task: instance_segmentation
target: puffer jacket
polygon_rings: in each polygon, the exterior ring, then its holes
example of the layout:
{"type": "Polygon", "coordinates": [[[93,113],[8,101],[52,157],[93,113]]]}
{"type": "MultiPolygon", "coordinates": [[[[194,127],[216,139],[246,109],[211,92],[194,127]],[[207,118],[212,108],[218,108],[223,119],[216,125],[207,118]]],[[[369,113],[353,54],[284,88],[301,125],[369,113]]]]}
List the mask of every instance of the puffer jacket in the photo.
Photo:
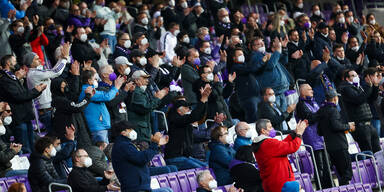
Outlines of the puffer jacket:
{"type": "Polygon", "coordinates": [[[221,186],[226,185],[232,183],[232,179],[230,175],[229,166],[231,162],[234,158],[236,152],[233,148],[218,141],[213,141],[208,144],[208,146],[211,151],[209,159],[209,167],[212,168],[216,177],[217,183],[218,181],[218,186],[221,186]]]}
{"type": "Polygon", "coordinates": [[[17,153],[13,150],[9,148],[10,147],[6,145],[0,137],[0,177],[4,177],[6,172],[10,170],[12,165],[10,161],[17,153]]]}

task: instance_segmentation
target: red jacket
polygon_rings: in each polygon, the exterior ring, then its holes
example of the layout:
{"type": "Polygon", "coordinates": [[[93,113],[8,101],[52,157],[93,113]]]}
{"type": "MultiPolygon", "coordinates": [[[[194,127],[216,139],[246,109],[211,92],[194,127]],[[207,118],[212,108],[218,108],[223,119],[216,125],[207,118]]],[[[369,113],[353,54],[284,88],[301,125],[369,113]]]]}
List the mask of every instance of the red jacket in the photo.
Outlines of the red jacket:
{"type": "Polygon", "coordinates": [[[301,144],[301,139],[298,137],[293,138],[290,134],[282,141],[276,139],[270,138],[264,135],[262,135],[256,138],[256,143],[253,144],[254,152],[255,157],[260,171],[260,175],[262,180],[262,184],[265,192],[281,192],[283,186],[285,182],[290,181],[295,181],[294,173],[287,157],[287,155],[296,152],[299,148],[301,144]]]}
{"type": "Polygon", "coordinates": [[[42,62],[43,65],[45,65],[45,60],[43,51],[41,47],[42,46],[47,46],[49,43],[49,41],[47,37],[46,37],[44,33],[41,34],[43,35],[36,37],[36,39],[35,39],[30,42],[31,47],[33,52],[37,54],[42,62]]]}

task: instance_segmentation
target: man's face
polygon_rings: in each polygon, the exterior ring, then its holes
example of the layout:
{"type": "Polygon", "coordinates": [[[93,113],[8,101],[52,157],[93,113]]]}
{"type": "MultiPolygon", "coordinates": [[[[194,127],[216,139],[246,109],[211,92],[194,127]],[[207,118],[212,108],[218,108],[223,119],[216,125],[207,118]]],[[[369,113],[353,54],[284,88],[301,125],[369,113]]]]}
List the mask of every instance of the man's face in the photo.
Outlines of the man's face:
{"type": "Polygon", "coordinates": [[[262,134],[267,135],[265,136],[269,136],[270,131],[272,131],[274,129],[271,123],[272,122],[268,122],[266,125],[266,129],[262,129],[262,134]]]}
{"type": "Polygon", "coordinates": [[[130,39],[129,35],[125,33],[126,34],[123,34],[119,40],[118,44],[119,42],[119,45],[124,46],[124,43],[129,40],[130,40],[130,39]]]}
{"type": "Polygon", "coordinates": [[[79,150],[77,158],[77,161],[82,165],[80,166],[85,167],[84,162],[86,157],[87,158],[89,157],[88,153],[84,150],[79,150]]]}
{"type": "Polygon", "coordinates": [[[200,49],[201,52],[205,52],[203,51],[208,48],[210,49],[210,43],[208,42],[204,42],[201,48],[200,49]]]}
{"type": "Polygon", "coordinates": [[[17,57],[12,56],[10,60],[9,65],[11,70],[14,70],[17,63],[16,58],[17,57]]]}
{"type": "Polygon", "coordinates": [[[264,47],[264,41],[261,39],[256,40],[254,41],[252,49],[255,51],[257,51],[260,47],[264,47]]]}
{"type": "Polygon", "coordinates": [[[351,48],[352,47],[359,46],[358,41],[357,39],[353,37],[353,39],[352,37],[349,41],[349,47],[351,48]]]}
{"type": "Polygon", "coordinates": [[[267,89],[265,95],[262,97],[264,97],[264,101],[267,102],[268,102],[268,98],[275,95],[274,91],[272,90],[274,89],[267,89]]]}
{"type": "Polygon", "coordinates": [[[325,35],[326,33],[327,35],[329,31],[328,27],[324,27],[326,28],[320,29],[320,32],[325,35]]]}
{"type": "Polygon", "coordinates": [[[380,33],[376,32],[375,32],[373,37],[376,43],[381,43],[381,37],[380,33]]]}
{"type": "Polygon", "coordinates": [[[199,38],[202,40],[204,40],[204,38],[206,35],[210,35],[209,34],[208,30],[204,30],[200,35],[199,38]]]}
{"type": "Polygon", "coordinates": [[[79,39],[81,38],[79,37],[83,34],[86,34],[85,29],[83,28],[79,28],[77,29],[77,33],[76,37],[79,39]]]}
{"type": "Polygon", "coordinates": [[[112,67],[108,67],[104,72],[102,75],[104,79],[110,80],[109,79],[109,75],[113,73],[114,71],[112,67]]]}
{"type": "Polygon", "coordinates": [[[189,62],[192,63],[193,63],[194,60],[198,58],[199,58],[199,54],[198,51],[193,51],[190,56],[189,58],[189,62]]]}
{"type": "Polygon", "coordinates": [[[351,71],[348,73],[349,77],[345,79],[349,82],[353,82],[353,78],[358,77],[358,75],[355,71],[351,71]]]}
{"type": "Polygon", "coordinates": [[[309,17],[305,16],[306,17],[302,17],[300,20],[301,27],[302,25],[303,27],[305,23],[310,22],[310,21],[309,17]]]}
{"type": "Polygon", "coordinates": [[[41,65],[41,61],[38,55],[36,55],[33,60],[31,66],[32,68],[36,68],[36,67],[41,65]]]}
{"type": "Polygon", "coordinates": [[[336,41],[336,35],[334,30],[330,30],[332,31],[329,31],[329,37],[332,41],[336,41]]]}
{"type": "Polygon", "coordinates": [[[334,53],[335,57],[344,58],[345,57],[344,48],[342,47],[340,48],[335,49],[334,53]]]}
{"type": "Polygon", "coordinates": [[[208,82],[207,76],[212,73],[212,69],[210,67],[206,67],[205,66],[204,71],[201,75],[202,80],[206,82],[208,82]]]}
{"type": "Polygon", "coordinates": [[[205,179],[200,183],[200,185],[202,188],[210,190],[209,186],[209,182],[215,179],[213,177],[211,174],[207,173],[204,175],[205,179]]]}
{"type": "Polygon", "coordinates": [[[239,129],[238,134],[239,135],[245,137],[247,133],[250,129],[249,125],[245,124],[242,126],[243,127],[239,129]]]}
{"type": "Polygon", "coordinates": [[[53,145],[55,148],[59,146],[61,144],[61,140],[59,139],[55,139],[54,143],[53,144],[53,145]]]}
{"type": "Polygon", "coordinates": [[[313,97],[313,91],[311,86],[307,84],[303,86],[302,89],[302,96],[305,97],[313,97]]]}
{"type": "Polygon", "coordinates": [[[223,19],[224,18],[229,16],[229,15],[228,11],[220,11],[219,14],[219,20],[222,21],[223,19]]]}
{"type": "Polygon", "coordinates": [[[72,14],[78,16],[81,14],[80,8],[76,5],[73,5],[71,11],[72,9],[72,14]]]}
{"type": "Polygon", "coordinates": [[[234,61],[237,61],[238,57],[244,54],[243,53],[241,50],[236,50],[234,55],[234,59],[233,57],[234,61]]]}
{"type": "Polygon", "coordinates": [[[317,5],[313,7],[313,13],[319,10],[320,10],[319,5],[318,7],[317,5]]]}
{"type": "Polygon", "coordinates": [[[299,40],[299,35],[297,31],[296,31],[292,32],[292,33],[289,38],[290,38],[291,41],[298,42],[299,40]]]}

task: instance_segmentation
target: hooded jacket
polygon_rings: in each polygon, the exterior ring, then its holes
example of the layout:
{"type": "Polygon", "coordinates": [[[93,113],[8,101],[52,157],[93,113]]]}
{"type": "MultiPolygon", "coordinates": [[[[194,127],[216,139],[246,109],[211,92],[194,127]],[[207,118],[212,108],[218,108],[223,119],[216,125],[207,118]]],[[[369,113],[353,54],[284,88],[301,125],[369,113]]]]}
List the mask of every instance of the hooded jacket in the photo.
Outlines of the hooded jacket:
{"type": "Polygon", "coordinates": [[[232,183],[232,179],[230,175],[229,168],[229,166],[235,155],[235,150],[227,144],[224,144],[218,141],[211,141],[208,146],[211,151],[211,153],[209,159],[209,167],[212,168],[216,177],[217,183],[218,181],[218,186],[221,186],[226,185],[232,183]]]}
{"type": "Polygon", "coordinates": [[[281,192],[283,186],[285,182],[291,181],[295,181],[294,173],[287,157],[288,155],[297,151],[301,145],[301,141],[300,137],[298,137],[293,133],[289,135],[282,141],[277,140],[264,135],[256,136],[255,142],[252,146],[256,160],[260,170],[260,174],[264,191],[273,192],[281,192]]]}

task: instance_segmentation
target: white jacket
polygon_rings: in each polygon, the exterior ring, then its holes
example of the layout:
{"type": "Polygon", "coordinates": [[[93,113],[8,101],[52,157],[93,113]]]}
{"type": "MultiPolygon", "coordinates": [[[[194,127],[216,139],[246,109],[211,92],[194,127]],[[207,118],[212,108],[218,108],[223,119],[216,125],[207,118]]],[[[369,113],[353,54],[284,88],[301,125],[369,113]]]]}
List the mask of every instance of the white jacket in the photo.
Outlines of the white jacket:
{"type": "Polygon", "coordinates": [[[65,68],[67,63],[70,60],[64,59],[60,59],[52,69],[45,70],[42,70],[34,68],[30,68],[27,75],[27,84],[29,89],[31,89],[40,84],[43,83],[47,85],[47,87],[37,99],[39,105],[39,109],[47,109],[51,107],[52,95],[50,90],[51,80],[52,79],[57,77],[61,75],[65,68]]]}
{"type": "Polygon", "coordinates": [[[167,31],[165,34],[164,33],[160,39],[160,48],[159,48],[161,52],[165,51],[165,62],[172,62],[174,56],[176,56],[176,54],[174,50],[177,44],[177,37],[173,34],[171,32],[167,31]]]}

